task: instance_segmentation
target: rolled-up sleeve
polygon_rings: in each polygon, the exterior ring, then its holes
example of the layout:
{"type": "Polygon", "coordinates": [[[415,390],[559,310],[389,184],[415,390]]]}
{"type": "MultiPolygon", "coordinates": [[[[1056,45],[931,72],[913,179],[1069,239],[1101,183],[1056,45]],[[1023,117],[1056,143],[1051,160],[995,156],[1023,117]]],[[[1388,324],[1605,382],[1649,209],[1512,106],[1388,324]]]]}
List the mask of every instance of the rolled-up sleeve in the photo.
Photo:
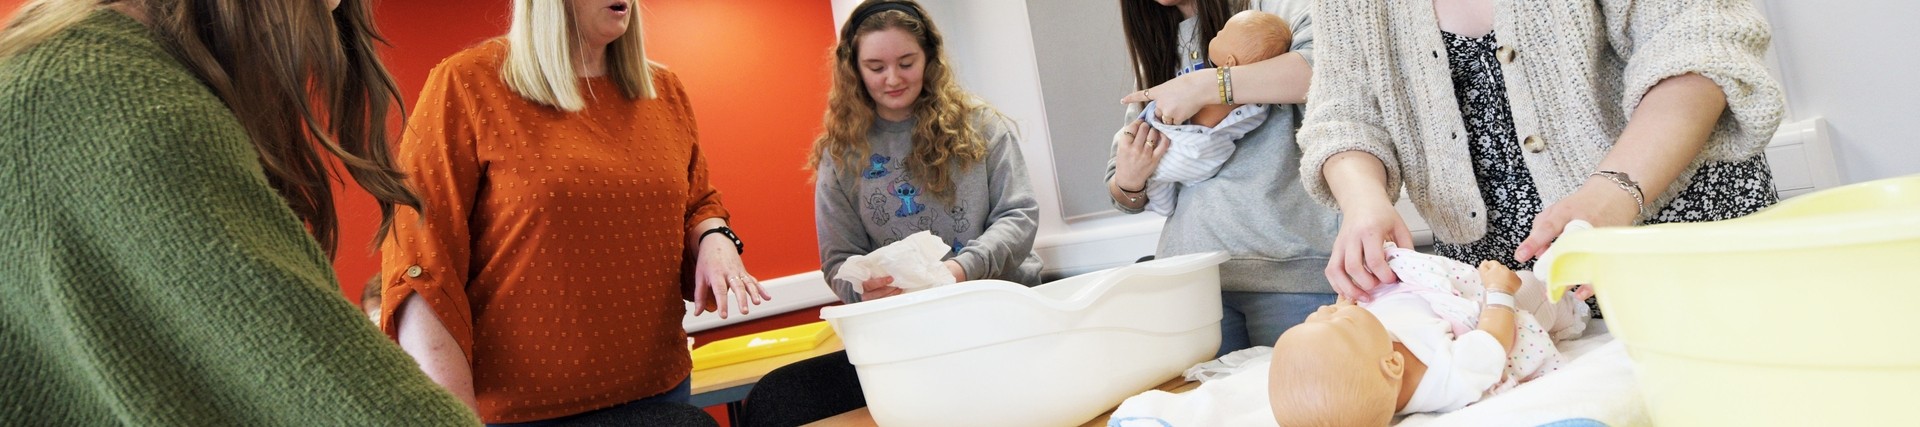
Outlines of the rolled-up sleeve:
{"type": "Polygon", "coordinates": [[[475,155],[472,99],[459,92],[461,76],[444,65],[433,70],[411,115],[398,150],[397,163],[421,201],[420,208],[396,207],[391,237],[382,244],[382,274],[383,280],[381,329],[391,337],[398,339],[399,309],[408,296],[419,293],[472,362],[472,315],[466,290],[471,272],[471,235],[469,223],[483,168],[475,155]]]}
{"type": "MultiPolygon", "coordinates": [[[[687,240],[691,240],[698,224],[707,220],[718,218],[724,220],[730,219],[730,215],[722,203],[720,191],[712,185],[699,136],[694,113],[689,99],[676,75],[664,72],[663,85],[659,90],[675,101],[674,110],[677,116],[673,121],[683,128],[691,142],[687,168],[687,184],[683,230],[690,235],[687,240]]],[[[694,300],[694,276],[699,246],[683,247],[680,287],[682,299],[694,300]]]]}
{"type": "Polygon", "coordinates": [[[1387,49],[1382,40],[1361,40],[1359,34],[1385,34],[1384,30],[1377,27],[1383,24],[1381,19],[1366,19],[1381,13],[1376,2],[1348,0],[1316,0],[1312,12],[1318,22],[1316,31],[1319,42],[1315,50],[1314,73],[1302,126],[1296,138],[1302,152],[1300,176],[1305,187],[1314,199],[1326,206],[1338,207],[1321,170],[1332,156],[1346,151],[1361,151],[1372,155],[1382,162],[1387,173],[1383,193],[1397,195],[1402,182],[1399,161],[1386,131],[1373,87],[1381,87],[1370,80],[1386,78],[1386,72],[1375,69],[1364,61],[1364,57],[1385,57],[1387,53],[1374,51],[1387,49]]]}
{"type": "Polygon", "coordinates": [[[1771,138],[1784,114],[1784,94],[1778,81],[1768,74],[1764,59],[1771,29],[1754,4],[1747,0],[1611,0],[1603,2],[1609,40],[1618,55],[1626,60],[1621,106],[1630,115],[1651,88],[1667,78],[1688,74],[1697,74],[1713,80],[1725,94],[1728,109],[1718,120],[1703,152],[1703,159],[1710,161],[1740,161],[1758,154],[1771,138]]]}
{"type": "Polygon", "coordinates": [[[670,77],[664,80],[666,84],[662,90],[671,92],[676,102],[677,121],[691,137],[692,143],[687,170],[688,188],[686,205],[685,228],[691,230],[695,225],[713,218],[728,219],[730,216],[721,201],[721,194],[711,183],[707,165],[699,138],[694,114],[689,99],[677,77],[670,77]]]}

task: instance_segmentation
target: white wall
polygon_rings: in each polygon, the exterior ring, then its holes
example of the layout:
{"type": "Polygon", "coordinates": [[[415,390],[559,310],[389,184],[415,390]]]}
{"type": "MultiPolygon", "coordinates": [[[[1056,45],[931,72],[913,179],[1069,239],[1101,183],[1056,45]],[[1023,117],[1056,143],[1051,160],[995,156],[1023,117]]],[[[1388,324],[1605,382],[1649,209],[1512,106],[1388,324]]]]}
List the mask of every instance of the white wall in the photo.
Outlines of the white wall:
{"type": "Polygon", "coordinates": [[[1774,52],[1790,105],[1787,123],[1822,115],[1826,119],[1842,182],[1856,182],[1920,173],[1920,24],[1920,2],[1903,0],[1759,0],[1774,29],[1774,52]]]}
{"type": "MultiPolygon", "coordinates": [[[[1148,214],[1081,219],[1069,224],[1063,217],[1051,140],[1041,90],[1028,11],[1024,0],[919,0],[946,38],[948,55],[964,87],[1012,118],[1019,127],[1023,152],[1041,212],[1039,236],[1036,246],[1050,275],[1071,275],[1125,264],[1154,251],[1163,218],[1148,214]]],[[[832,0],[837,32],[859,0],[832,0]]],[[[1104,158],[1086,160],[1104,162],[1104,158]]]]}

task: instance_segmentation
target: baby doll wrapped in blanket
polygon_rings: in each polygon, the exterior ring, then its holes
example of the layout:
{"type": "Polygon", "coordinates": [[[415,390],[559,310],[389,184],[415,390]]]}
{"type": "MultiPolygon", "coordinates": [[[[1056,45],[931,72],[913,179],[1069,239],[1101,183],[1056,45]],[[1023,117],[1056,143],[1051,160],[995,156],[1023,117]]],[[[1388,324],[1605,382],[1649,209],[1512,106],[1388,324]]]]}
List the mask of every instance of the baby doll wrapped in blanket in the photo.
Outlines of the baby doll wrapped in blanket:
{"type": "MultiPolygon", "coordinates": [[[[1170,140],[1170,145],[1145,190],[1149,200],[1146,210],[1168,216],[1175,205],[1174,188],[1175,183],[1194,184],[1213,177],[1235,151],[1235,142],[1264,122],[1268,114],[1267,105],[1212,105],[1204,107],[1186,124],[1163,123],[1156,114],[1158,104],[1150,102],[1144,109],[1142,119],[1170,140]]],[[[1208,45],[1209,59],[1217,67],[1229,67],[1253,63],[1282,55],[1288,51],[1292,41],[1292,32],[1287,22],[1277,15],[1257,10],[1249,10],[1237,14],[1228,20],[1208,45]]]]}

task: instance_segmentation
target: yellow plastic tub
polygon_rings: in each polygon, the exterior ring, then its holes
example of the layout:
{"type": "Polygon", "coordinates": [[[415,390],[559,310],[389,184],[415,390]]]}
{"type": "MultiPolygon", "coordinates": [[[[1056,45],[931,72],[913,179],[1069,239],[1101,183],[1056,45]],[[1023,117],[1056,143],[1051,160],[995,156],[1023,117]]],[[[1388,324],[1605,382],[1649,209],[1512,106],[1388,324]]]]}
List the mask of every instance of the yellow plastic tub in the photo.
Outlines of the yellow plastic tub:
{"type": "Polygon", "coordinates": [[[1600,229],[1568,234],[1555,244],[1556,259],[1548,273],[1554,286],[1594,283],[1610,329],[1626,344],[1636,364],[1650,414],[1658,425],[1780,425],[1803,426],[1916,425],[1920,418],[1920,300],[1920,174],[1841,187],[1797,197],[1745,218],[1720,222],[1600,229]]]}

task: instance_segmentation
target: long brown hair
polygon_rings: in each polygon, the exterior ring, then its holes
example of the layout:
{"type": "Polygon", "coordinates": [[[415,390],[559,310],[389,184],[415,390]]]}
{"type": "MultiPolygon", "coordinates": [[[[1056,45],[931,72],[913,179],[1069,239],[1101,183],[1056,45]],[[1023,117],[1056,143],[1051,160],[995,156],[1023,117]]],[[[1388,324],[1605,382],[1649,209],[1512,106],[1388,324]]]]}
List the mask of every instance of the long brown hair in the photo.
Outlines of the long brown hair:
{"type": "Polygon", "coordinates": [[[923,191],[938,200],[950,202],[955,191],[952,177],[955,171],[967,168],[981,161],[987,153],[987,140],[974,128],[975,113],[993,120],[1005,118],[961,88],[952,73],[942,43],[942,36],[920,5],[911,0],[866,0],[849,15],[856,18],[877,5],[889,3],[903,5],[914,10],[914,14],[896,10],[879,11],[859,22],[847,22],[853,28],[843,33],[833,52],[833,81],[823,125],[824,131],[814,142],[808,161],[809,169],[817,170],[824,159],[831,159],[842,174],[856,174],[872,151],[866,137],[876,115],[873,98],[867,91],[856,64],[858,60],[857,41],[863,35],[884,30],[899,29],[913,35],[926,53],[922,89],[912,107],[917,126],[912,133],[913,148],[905,160],[907,177],[921,184],[923,191]]]}
{"type": "Polygon", "coordinates": [[[383,216],[374,242],[385,238],[396,205],[419,206],[419,200],[404,184],[403,176],[393,165],[388,145],[387,120],[399,99],[395,83],[374,52],[375,42],[384,42],[372,25],[369,0],[344,0],[331,14],[320,1],[197,0],[36,0],[24,6],[0,36],[0,58],[20,52],[88,16],[105,4],[124,3],[145,13],[158,40],[235,114],[257,151],[271,185],[308,228],[330,258],[337,252],[338,221],[333,198],[333,184],[342,180],[319,151],[323,149],[337,159],[358,184],[377,199],[383,216]]]}
{"type": "MultiPolygon", "coordinates": [[[[1132,58],[1138,89],[1147,89],[1170,80],[1188,63],[1179,57],[1179,23],[1185,19],[1176,7],[1161,5],[1151,0],[1118,0],[1121,7],[1123,25],[1132,58]]],[[[1188,0],[1196,3],[1197,50],[1201,59],[1209,58],[1208,45],[1235,11],[1246,9],[1246,0],[1188,0]]]]}

